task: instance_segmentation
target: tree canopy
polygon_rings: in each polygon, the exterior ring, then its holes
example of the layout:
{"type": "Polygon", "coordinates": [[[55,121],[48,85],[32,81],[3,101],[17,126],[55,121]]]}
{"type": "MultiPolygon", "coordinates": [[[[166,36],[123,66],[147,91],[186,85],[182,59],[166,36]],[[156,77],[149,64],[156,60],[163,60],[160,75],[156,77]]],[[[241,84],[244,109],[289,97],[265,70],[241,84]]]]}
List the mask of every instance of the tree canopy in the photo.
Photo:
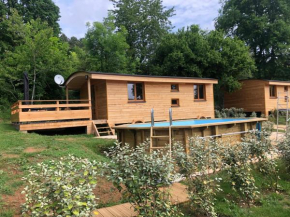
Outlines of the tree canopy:
{"type": "Polygon", "coordinates": [[[129,72],[129,67],[130,62],[127,56],[127,50],[130,48],[126,41],[127,32],[125,28],[121,27],[117,32],[114,22],[114,17],[110,14],[104,21],[103,23],[97,22],[92,23],[94,24],[88,24],[88,30],[84,39],[85,47],[88,53],[87,60],[87,69],[105,72],[129,72]]]}
{"type": "Polygon", "coordinates": [[[44,98],[48,99],[56,97],[61,98],[61,89],[54,84],[53,78],[55,74],[62,74],[66,77],[74,70],[72,67],[72,55],[68,52],[69,46],[67,43],[61,43],[57,37],[53,36],[53,29],[39,19],[33,20],[27,23],[22,22],[21,18],[15,10],[8,18],[7,16],[6,24],[10,32],[17,32],[19,39],[14,49],[5,51],[2,61],[0,63],[0,91],[2,96],[6,96],[7,100],[17,100],[22,98],[22,82],[23,72],[27,70],[31,88],[31,99],[39,99],[44,98]]]}
{"type": "Polygon", "coordinates": [[[225,31],[227,35],[232,37],[237,36],[247,44],[250,48],[258,70],[254,75],[256,78],[279,79],[284,80],[290,78],[290,60],[289,56],[290,42],[290,7],[289,0],[242,0],[222,0],[222,8],[219,13],[219,16],[216,20],[216,28],[225,31]]]}
{"type": "Polygon", "coordinates": [[[219,84],[230,91],[234,91],[240,87],[239,79],[247,78],[251,77],[252,73],[255,69],[254,62],[250,55],[248,47],[242,41],[235,37],[226,37],[222,32],[216,31],[211,31],[209,32],[201,30],[198,26],[194,25],[186,29],[184,28],[175,33],[171,33],[164,37],[157,49],[153,60],[151,64],[152,71],[158,74],[176,76],[199,77],[207,77],[219,79],[219,84]]]}
{"type": "Polygon", "coordinates": [[[114,8],[112,11],[116,19],[115,24],[119,29],[125,28],[127,31],[126,40],[130,47],[129,54],[133,60],[134,59],[140,63],[140,67],[137,73],[148,73],[147,64],[151,56],[154,52],[157,45],[165,34],[172,28],[169,18],[174,15],[174,8],[166,9],[163,5],[161,0],[110,0],[114,3],[114,8]]]}

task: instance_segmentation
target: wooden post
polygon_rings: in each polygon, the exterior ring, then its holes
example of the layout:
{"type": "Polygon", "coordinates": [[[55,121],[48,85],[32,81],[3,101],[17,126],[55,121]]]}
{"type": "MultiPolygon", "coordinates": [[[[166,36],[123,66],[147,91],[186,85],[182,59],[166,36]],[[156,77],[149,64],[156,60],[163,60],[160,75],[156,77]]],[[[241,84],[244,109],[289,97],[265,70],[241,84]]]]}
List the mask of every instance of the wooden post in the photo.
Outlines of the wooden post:
{"type": "Polygon", "coordinates": [[[69,95],[69,90],[67,85],[66,87],[66,101],[68,102],[66,102],[68,105],[69,95]]]}
{"type": "Polygon", "coordinates": [[[189,135],[188,134],[188,130],[186,129],[184,129],[184,142],[185,150],[188,155],[189,151],[189,143],[188,139],[189,135]]]}
{"type": "Polygon", "coordinates": [[[67,85],[66,88],[66,103],[67,107],[64,109],[67,110],[70,108],[68,107],[69,101],[69,90],[67,85]]]}
{"type": "Polygon", "coordinates": [[[91,96],[91,83],[90,78],[89,76],[87,82],[88,94],[88,98],[90,106],[89,108],[90,116],[90,120],[92,120],[92,111],[91,96]]]}
{"type": "Polygon", "coordinates": [[[57,99],[56,104],[56,111],[59,111],[59,101],[57,99]]]}

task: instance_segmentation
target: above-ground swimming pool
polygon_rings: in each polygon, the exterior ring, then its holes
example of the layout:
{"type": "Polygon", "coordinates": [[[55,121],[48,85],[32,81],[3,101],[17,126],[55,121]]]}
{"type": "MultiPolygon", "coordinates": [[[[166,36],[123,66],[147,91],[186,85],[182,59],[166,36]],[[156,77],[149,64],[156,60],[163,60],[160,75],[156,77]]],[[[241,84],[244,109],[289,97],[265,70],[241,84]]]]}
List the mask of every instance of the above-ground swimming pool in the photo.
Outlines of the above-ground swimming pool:
{"type": "MultiPolygon", "coordinates": [[[[242,136],[250,130],[256,129],[257,123],[261,126],[262,122],[268,120],[264,118],[223,118],[221,119],[200,119],[178,120],[173,121],[171,127],[171,138],[175,141],[179,141],[186,145],[188,142],[188,138],[195,136],[206,137],[214,137],[222,139],[230,139],[234,142],[241,140],[242,136]]],[[[151,123],[141,123],[137,124],[129,124],[121,125],[114,127],[117,133],[118,141],[124,144],[127,143],[134,147],[139,144],[150,138],[151,123]]],[[[169,135],[169,121],[162,122],[154,122],[153,133],[155,137],[152,141],[153,141],[153,146],[159,147],[163,146],[168,143],[168,138],[165,137],[169,135]]]]}
{"type": "MultiPolygon", "coordinates": [[[[181,120],[173,121],[171,126],[174,127],[184,127],[200,125],[204,125],[221,124],[226,124],[229,122],[237,122],[253,120],[258,120],[255,118],[224,118],[220,119],[197,119],[181,120]]],[[[134,124],[122,125],[122,126],[130,128],[149,128],[151,127],[151,123],[143,123],[139,124],[134,124]]],[[[169,127],[169,122],[155,122],[154,125],[154,127],[169,127]]]]}

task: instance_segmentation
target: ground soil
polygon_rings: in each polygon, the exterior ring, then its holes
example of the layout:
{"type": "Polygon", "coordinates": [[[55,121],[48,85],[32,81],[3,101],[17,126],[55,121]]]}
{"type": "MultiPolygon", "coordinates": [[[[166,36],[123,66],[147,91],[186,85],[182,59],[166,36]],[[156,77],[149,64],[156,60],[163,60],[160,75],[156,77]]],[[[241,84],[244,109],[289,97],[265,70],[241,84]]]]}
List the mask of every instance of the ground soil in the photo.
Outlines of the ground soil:
{"type": "Polygon", "coordinates": [[[94,193],[97,198],[100,198],[96,201],[98,205],[99,203],[99,207],[105,207],[107,203],[108,204],[114,204],[119,203],[122,197],[122,194],[114,187],[112,183],[107,180],[106,178],[102,177],[98,177],[97,182],[97,186],[94,190],[94,193]]]}
{"type": "Polygon", "coordinates": [[[21,215],[21,205],[25,202],[25,198],[23,194],[20,193],[23,191],[23,186],[15,191],[14,195],[3,195],[3,201],[5,201],[4,209],[14,210],[14,217],[20,217],[21,215]]]}
{"type": "Polygon", "coordinates": [[[19,155],[17,154],[8,154],[5,153],[1,154],[1,157],[6,158],[19,158],[19,155]]]}
{"type": "Polygon", "coordinates": [[[32,147],[28,147],[22,152],[27,153],[35,153],[40,152],[46,149],[44,148],[38,148],[32,147]]]}

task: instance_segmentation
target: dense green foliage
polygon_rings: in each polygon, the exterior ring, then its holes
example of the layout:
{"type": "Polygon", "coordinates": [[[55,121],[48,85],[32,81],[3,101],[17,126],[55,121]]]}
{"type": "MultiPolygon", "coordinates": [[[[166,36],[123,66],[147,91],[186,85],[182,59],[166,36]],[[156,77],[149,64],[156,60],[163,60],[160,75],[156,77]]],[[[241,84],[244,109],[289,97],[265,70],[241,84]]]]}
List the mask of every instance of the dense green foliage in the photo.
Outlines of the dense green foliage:
{"type": "Polygon", "coordinates": [[[155,52],[156,47],[159,43],[162,38],[172,27],[169,18],[173,16],[174,10],[173,8],[167,9],[163,6],[163,0],[110,0],[114,3],[114,8],[112,11],[116,19],[116,26],[122,31],[123,26],[127,31],[128,33],[126,37],[127,42],[130,48],[129,51],[129,55],[131,58],[139,63],[136,73],[142,73],[149,74],[153,72],[148,71],[148,62],[151,58],[151,57],[155,52]]]}
{"type": "Polygon", "coordinates": [[[60,12],[58,6],[56,6],[52,0],[0,0],[0,28],[1,32],[0,37],[0,59],[1,59],[3,52],[8,49],[12,49],[17,44],[15,40],[16,40],[15,35],[11,35],[11,32],[7,29],[11,28],[2,19],[8,18],[13,12],[13,10],[17,10],[19,14],[24,22],[29,22],[33,19],[39,19],[43,22],[47,22],[49,27],[53,28],[54,32],[54,36],[58,36],[60,32],[60,28],[58,22],[60,16],[60,12]]]}
{"type": "Polygon", "coordinates": [[[252,59],[247,48],[242,41],[237,38],[226,37],[223,33],[216,31],[211,31],[209,32],[201,30],[198,26],[194,25],[185,29],[184,28],[175,33],[167,34],[162,40],[158,47],[152,63],[153,70],[163,75],[197,77],[202,77],[215,78],[219,79],[219,85],[230,91],[240,88],[240,84],[237,80],[250,77],[255,69],[254,61],[252,59]]]}
{"type": "Polygon", "coordinates": [[[216,25],[217,29],[225,31],[231,37],[237,36],[247,44],[250,48],[258,69],[257,73],[255,73],[255,77],[259,78],[276,79],[280,79],[284,80],[290,78],[289,67],[290,30],[290,5],[288,0],[258,0],[254,1],[250,0],[223,0],[219,16],[216,21],[216,25]]]}
{"type": "Polygon", "coordinates": [[[91,70],[105,72],[125,72],[129,73],[130,71],[128,70],[131,63],[127,55],[127,53],[129,46],[126,41],[127,32],[125,28],[121,27],[117,32],[114,22],[114,17],[110,14],[104,21],[103,23],[98,22],[94,22],[93,24],[88,23],[88,30],[84,39],[85,47],[88,53],[87,54],[86,65],[87,70],[91,70]]]}
{"type": "Polygon", "coordinates": [[[53,36],[53,29],[39,19],[24,23],[16,11],[12,11],[12,14],[4,21],[8,27],[8,31],[17,38],[15,46],[10,50],[6,50],[0,63],[0,85],[1,101],[13,102],[23,98],[23,72],[27,71],[29,76],[31,91],[30,95],[32,100],[35,99],[43,99],[62,98],[62,89],[57,87],[53,80],[54,74],[63,74],[66,78],[74,69],[74,57],[73,53],[68,53],[69,45],[60,41],[58,37],[53,36]]]}

